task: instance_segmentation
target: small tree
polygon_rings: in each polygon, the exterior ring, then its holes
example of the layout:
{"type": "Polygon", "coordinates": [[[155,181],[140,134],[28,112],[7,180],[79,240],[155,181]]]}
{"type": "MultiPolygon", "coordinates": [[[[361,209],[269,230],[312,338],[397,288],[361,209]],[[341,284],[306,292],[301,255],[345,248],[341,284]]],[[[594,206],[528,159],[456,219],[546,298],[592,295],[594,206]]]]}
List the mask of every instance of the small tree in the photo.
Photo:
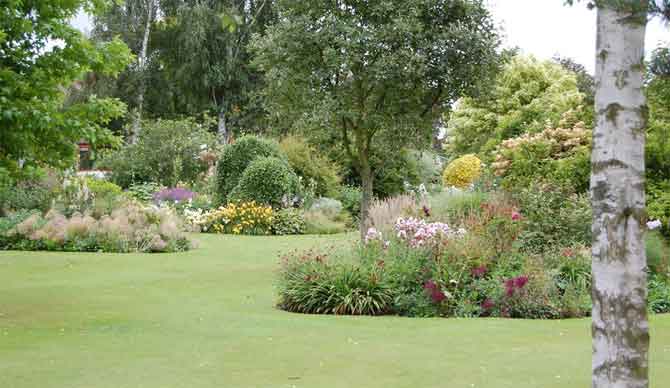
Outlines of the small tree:
{"type": "MultiPolygon", "coordinates": [[[[300,128],[330,132],[340,142],[361,178],[363,195],[360,214],[362,236],[367,228],[368,211],[373,194],[373,173],[370,160],[373,151],[384,145],[392,150],[411,142],[424,146],[430,144],[433,123],[459,96],[476,93],[481,82],[488,80],[498,67],[499,57],[496,52],[499,40],[489,13],[480,0],[441,0],[345,1],[279,0],[277,4],[278,22],[252,42],[256,63],[265,73],[268,84],[265,90],[268,111],[276,124],[295,129],[300,128]]],[[[392,151],[386,157],[396,157],[392,151]]]]}

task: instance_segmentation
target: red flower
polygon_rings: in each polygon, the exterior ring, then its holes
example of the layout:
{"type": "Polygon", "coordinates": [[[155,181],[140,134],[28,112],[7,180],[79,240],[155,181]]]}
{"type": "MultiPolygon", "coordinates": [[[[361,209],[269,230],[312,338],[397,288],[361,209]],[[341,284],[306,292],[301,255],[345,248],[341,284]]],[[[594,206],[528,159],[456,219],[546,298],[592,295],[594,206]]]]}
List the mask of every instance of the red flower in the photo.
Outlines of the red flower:
{"type": "Polygon", "coordinates": [[[495,305],[495,304],[489,297],[482,302],[481,307],[485,310],[491,310],[495,305]]]}
{"type": "Polygon", "coordinates": [[[478,278],[480,278],[484,276],[488,271],[488,270],[485,265],[481,265],[481,266],[474,268],[471,272],[473,277],[478,278]]]}
{"type": "Polygon", "coordinates": [[[429,280],[424,283],[424,288],[428,293],[434,303],[439,303],[443,301],[446,297],[442,291],[439,285],[432,280],[429,280]]]}
{"type": "Polygon", "coordinates": [[[514,279],[514,283],[516,287],[516,288],[520,289],[524,287],[528,282],[529,279],[528,276],[523,275],[514,279]]]}

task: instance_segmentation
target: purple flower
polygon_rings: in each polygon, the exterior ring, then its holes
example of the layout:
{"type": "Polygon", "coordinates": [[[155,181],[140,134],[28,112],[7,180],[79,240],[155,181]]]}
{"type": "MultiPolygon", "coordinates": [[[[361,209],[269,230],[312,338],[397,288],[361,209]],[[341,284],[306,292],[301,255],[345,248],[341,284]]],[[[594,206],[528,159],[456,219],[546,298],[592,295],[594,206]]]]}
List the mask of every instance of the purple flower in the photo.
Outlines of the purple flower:
{"type": "Polygon", "coordinates": [[[176,187],[174,188],[167,188],[160,191],[154,194],[153,197],[154,201],[158,203],[168,201],[177,203],[178,202],[186,201],[193,198],[195,195],[195,193],[185,188],[176,187]]]}

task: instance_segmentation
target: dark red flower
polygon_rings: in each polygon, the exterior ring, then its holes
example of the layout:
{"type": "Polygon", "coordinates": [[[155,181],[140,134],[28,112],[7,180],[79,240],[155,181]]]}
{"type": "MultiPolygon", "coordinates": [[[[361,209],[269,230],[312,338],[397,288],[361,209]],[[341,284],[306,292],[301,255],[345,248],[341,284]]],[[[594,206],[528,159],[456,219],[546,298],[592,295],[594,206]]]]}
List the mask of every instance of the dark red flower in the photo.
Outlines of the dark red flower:
{"type": "Polygon", "coordinates": [[[481,265],[481,266],[475,268],[471,270],[472,276],[476,278],[480,278],[484,276],[488,271],[487,267],[485,265],[481,265]]]}
{"type": "Polygon", "coordinates": [[[430,217],[431,215],[430,209],[426,206],[424,205],[422,208],[423,212],[425,217],[430,217]]]}
{"type": "Polygon", "coordinates": [[[529,279],[528,276],[523,275],[514,279],[514,283],[516,287],[516,288],[520,289],[524,287],[528,282],[529,279]]]}
{"type": "Polygon", "coordinates": [[[446,297],[442,291],[440,286],[432,280],[429,280],[424,283],[424,288],[428,293],[434,303],[439,303],[443,301],[446,297]]]}
{"type": "Polygon", "coordinates": [[[491,310],[495,305],[495,304],[489,297],[482,302],[481,307],[485,310],[491,310]]]}

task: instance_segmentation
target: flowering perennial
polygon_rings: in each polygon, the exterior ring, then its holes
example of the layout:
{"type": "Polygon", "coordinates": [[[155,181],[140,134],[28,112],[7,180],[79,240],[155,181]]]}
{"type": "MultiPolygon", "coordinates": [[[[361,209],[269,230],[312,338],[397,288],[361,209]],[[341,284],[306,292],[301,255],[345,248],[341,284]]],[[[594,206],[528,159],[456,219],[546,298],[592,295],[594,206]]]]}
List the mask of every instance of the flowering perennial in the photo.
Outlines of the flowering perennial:
{"type": "Polygon", "coordinates": [[[465,234],[465,230],[461,228],[454,230],[445,223],[437,222],[428,223],[424,220],[411,217],[407,218],[397,218],[395,226],[396,236],[400,239],[406,242],[412,247],[418,247],[434,243],[442,239],[454,237],[459,237],[465,234]]]}
{"type": "Polygon", "coordinates": [[[203,231],[207,231],[217,233],[250,234],[259,235],[266,234],[270,234],[274,213],[272,207],[258,204],[254,201],[249,202],[230,203],[225,206],[220,207],[207,213],[202,227],[203,231]]]}

